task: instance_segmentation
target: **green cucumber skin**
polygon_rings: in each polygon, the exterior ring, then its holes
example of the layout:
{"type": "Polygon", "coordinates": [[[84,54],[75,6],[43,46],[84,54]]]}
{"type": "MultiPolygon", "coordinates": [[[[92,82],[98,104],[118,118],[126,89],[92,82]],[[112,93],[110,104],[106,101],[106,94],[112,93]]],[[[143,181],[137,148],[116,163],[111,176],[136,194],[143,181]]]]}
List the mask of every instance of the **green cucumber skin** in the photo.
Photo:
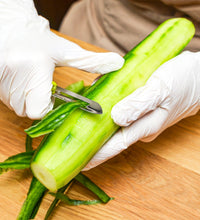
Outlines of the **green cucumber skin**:
{"type": "Polygon", "coordinates": [[[34,164],[38,164],[48,170],[54,178],[56,182],[56,189],[48,189],[53,191],[63,186],[79,173],[92,157],[100,148],[119,128],[113,121],[111,117],[111,109],[115,104],[141,86],[143,86],[154,71],[162,64],[168,60],[179,54],[192,38],[195,30],[193,24],[186,19],[181,18],[167,20],[162,24],[143,41],[126,55],[125,56],[125,64],[123,68],[117,71],[105,75],[98,80],[91,88],[86,91],[85,96],[99,103],[102,107],[103,111],[103,115],[95,115],[79,110],[77,110],[69,116],[59,128],[51,134],[49,136],[41,148],[39,148],[33,158],[31,165],[33,174],[48,188],[48,183],[43,182],[38,175],[38,170],[34,170],[32,166],[34,164]]]}

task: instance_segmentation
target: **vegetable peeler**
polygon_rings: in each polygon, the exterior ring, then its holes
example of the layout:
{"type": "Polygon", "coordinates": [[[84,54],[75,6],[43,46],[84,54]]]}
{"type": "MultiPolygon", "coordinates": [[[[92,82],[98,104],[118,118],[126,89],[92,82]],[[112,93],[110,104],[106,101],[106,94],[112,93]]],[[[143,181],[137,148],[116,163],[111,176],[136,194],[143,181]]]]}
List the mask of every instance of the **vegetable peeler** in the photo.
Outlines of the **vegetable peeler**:
{"type": "Polygon", "coordinates": [[[98,103],[83,96],[66,89],[64,89],[58,86],[56,86],[56,89],[55,89],[53,94],[51,95],[66,102],[75,102],[77,99],[89,104],[84,107],[80,107],[80,109],[81,109],[88,112],[96,114],[102,114],[103,112],[101,107],[98,103]]]}

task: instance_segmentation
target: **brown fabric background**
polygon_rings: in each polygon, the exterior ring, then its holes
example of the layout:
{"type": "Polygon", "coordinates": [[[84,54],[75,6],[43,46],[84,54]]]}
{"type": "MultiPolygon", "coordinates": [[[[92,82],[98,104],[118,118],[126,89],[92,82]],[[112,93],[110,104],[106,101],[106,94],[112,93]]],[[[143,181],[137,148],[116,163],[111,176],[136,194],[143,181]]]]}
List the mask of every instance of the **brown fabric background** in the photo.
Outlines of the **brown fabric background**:
{"type": "Polygon", "coordinates": [[[132,48],[158,26],[160,23],[169,18],[176,17],[186,17],[190,19],[195,23],[196,29],[196,35],[186,49],[194,51],[200,51],[200,0],[120,0],[80,0],[73,4],[64,18],[60,30],[63,33],[109,50],[121,53],[122,55],[132,48]]]}

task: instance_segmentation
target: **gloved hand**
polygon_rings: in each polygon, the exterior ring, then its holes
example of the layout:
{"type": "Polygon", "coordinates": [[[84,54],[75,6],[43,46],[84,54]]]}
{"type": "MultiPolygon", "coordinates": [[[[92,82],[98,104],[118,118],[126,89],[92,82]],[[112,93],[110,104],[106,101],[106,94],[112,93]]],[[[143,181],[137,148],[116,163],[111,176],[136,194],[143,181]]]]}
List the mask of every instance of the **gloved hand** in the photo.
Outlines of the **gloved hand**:
{"type": "Polygon", "coordinates": [[[84,169],[87,170],[97,165],[118,154],[132,144],[140,140],[144,142],[148,142],[154,139],[163,131],[177,122],[186,117],[196,114],[200,107],[200,52],[194,53],[186,51],[165,63],[158,68],[149,79],[146,84],[118,103],[113,107],[111,115],[115,123],[122,127],[96,154],[84,169]]]}
{"type": "Polygon", "coordinates": [[[0,84],[0,98],[7,106],[15,111],[18,116],[27,116],[33,119],[41,118],[52,108],[53,104],[51,100],[52,77],[55,66],[70,66],[85,70],[90,72],[103,74],[120,68],[122,67],[124,61],[122,57],[114,53],[96,53],[84,50],[77,45],[54,34],[50,29],[48,21],[42,17],[38,16],[32,0],[1,0],[0,3],[0,84]]]}

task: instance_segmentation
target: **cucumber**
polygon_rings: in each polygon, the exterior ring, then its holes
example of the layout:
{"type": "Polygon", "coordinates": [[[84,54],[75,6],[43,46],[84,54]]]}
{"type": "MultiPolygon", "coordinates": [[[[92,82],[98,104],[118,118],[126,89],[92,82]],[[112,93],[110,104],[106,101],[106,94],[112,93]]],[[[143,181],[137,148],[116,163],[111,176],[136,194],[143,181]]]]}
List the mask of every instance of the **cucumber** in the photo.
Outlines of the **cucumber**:
{"type": "Polygon", "coordinates": [[[78,109],[68,116],[61,126],[48,136],[42,147],[38,148],[31,163],[31,169],[36,178],[51,191],[55,191],[66,184],[79,173],[82,169],[107,140],[120,128],[114,123],[111,117],[111,110],[114,105],[125,97],[130,94],[138,88],[144,85],[147,80],[158,67],[165,62],[180,53],[192,38],[195,31],[194,25],[188,20],[184,18],[176,18],[170,19],[161,24],[161,25],[139,44],[124,56],[125,62],[124,66],[120,70],[112,72],[103,76],[83,94],[84,96],[97,102],[101,105],[103,111],[103,115],[96,115],[88,113],[78,109]]]}

